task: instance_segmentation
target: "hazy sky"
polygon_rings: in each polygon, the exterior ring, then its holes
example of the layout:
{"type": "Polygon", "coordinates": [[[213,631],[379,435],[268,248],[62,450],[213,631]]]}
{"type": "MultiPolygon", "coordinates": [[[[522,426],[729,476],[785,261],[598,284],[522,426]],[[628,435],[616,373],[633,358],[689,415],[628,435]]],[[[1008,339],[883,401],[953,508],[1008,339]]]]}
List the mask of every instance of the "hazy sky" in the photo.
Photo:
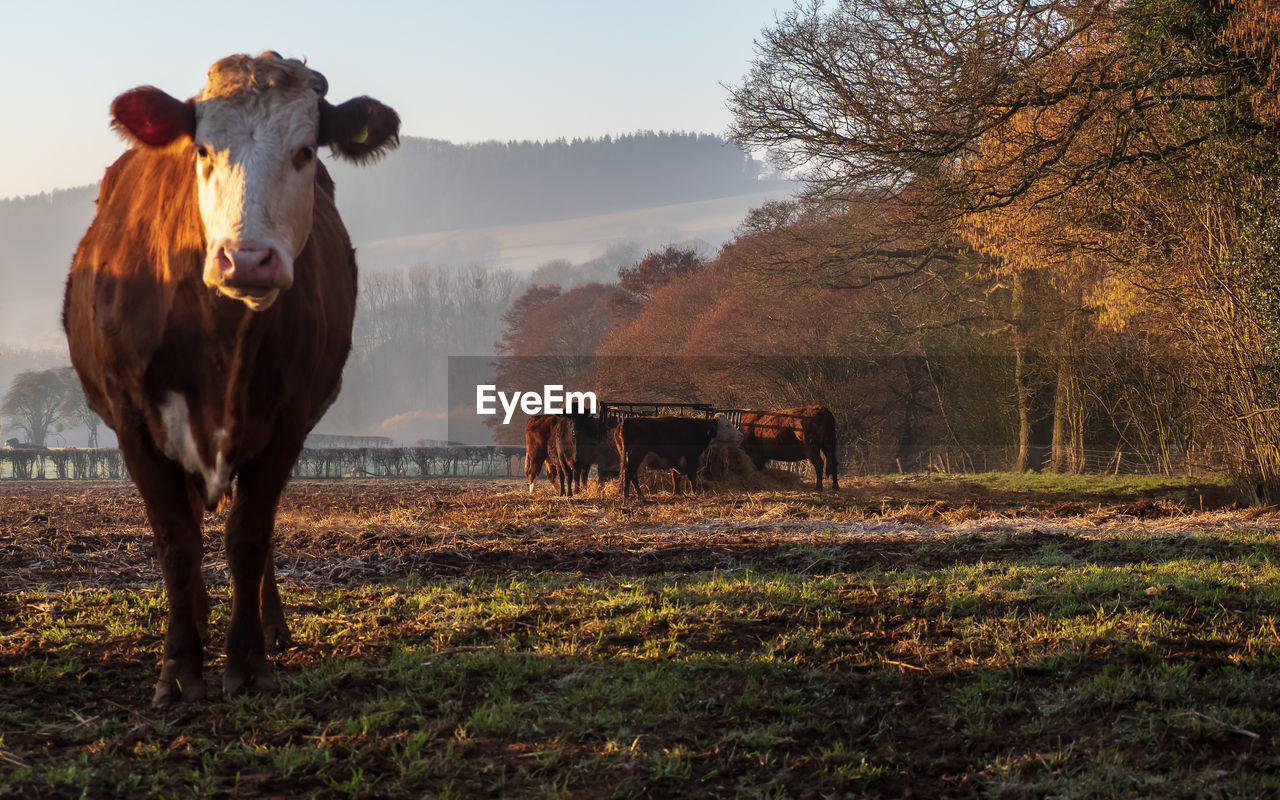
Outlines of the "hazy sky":
{"type": "Polygon", "coordinates": [[[284,4],[224,0],[208,3],[148,0],[131,2],[0,0],[5,39],[0,59],[0,198],[95,182],[124,146],[107,125],[112,98],[136,85],[153,84],[183,100],[198,91],[211,62],[232,53],[274,49],[287,56],[302,57],[329,79],[331,101],[369,93],[399,110],[404,134],[459,142],[599,136],[643,129],[724,133],[729,121],[722,84],[733,85],[745,74],[758,33],[793,6],[792,0],[489,0],[471,3],[448,0],[333,2],[329,0],[284,4]]]}

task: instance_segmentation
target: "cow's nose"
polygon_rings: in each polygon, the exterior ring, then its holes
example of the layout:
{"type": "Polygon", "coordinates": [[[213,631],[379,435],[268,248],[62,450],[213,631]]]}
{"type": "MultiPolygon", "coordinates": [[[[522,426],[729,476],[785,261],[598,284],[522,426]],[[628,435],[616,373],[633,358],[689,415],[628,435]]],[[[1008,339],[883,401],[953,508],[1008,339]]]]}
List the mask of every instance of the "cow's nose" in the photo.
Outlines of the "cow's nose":
{"type": "Polygon", "coordinates": [[[280,269],[280,258],[274,248],[263,246],[237,246],[225,245],[219,251],[219,266],[225,283],[232,286],[241,286],[248,287],[273,285],[280,269]]]}

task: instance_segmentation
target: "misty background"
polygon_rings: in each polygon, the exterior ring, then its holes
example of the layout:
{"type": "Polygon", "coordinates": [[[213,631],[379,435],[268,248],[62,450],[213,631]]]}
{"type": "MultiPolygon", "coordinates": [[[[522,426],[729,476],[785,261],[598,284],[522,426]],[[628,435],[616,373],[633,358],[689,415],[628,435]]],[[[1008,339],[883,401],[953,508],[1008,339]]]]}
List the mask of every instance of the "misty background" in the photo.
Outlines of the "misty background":
{"type": "MultiPolygon", "coordinates": [[[[375,166],[360,168],[325,158],[337,185],[337,203],[357,249],[362,281],[353,345],[340,398],[316,429],[318,433],[387,436],[402,444],[446,439],[448,356],[493,356],[506,310],[531,285],[573,286],[616,282],[618,271],[632,266],[648,252],[674,243],[713,255],[753,207],[788,195],[793,187],[724,138],[707,134],[644,132],[614,137],[460,145],[433,139],[404,137],[400,148],[375,166]]],[[[93,217],[96,185],[0,200],[0,381],[0,392],[23,370],[56,368],[70,364],[60,321],[62,291],[73,250],[93,217]]],[[[82,427],[53,434],[47,444],[85,446],[88,434],[82,427]]],[[[115,439],[105,430],[99,443],[110,447],[115,439]]]]}

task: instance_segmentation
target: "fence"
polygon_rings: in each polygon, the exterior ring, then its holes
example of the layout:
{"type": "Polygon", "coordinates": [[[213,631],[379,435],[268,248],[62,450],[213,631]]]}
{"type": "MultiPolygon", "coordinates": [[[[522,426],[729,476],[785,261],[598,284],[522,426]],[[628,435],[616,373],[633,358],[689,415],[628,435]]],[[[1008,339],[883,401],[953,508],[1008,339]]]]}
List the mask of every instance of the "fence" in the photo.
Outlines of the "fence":
{"type": "MultiPolygon", "coordinates": [[[[923,472],[960,473],[1008,472],[1015,470],[1019,448],[1015,445],[971,447],[952,446],[900,448],[887,452],[875,452],[870,448],[842,447],[840,468],[842,473],[857,474],[909,473],[923,472]]],[[[1219,461],[1208,453],[1198,453],[1195,457],[1175,451],[1147,453],[1115,449],[1099,450],[1086,449],[1064,459],[1062,471],[1082,474],[1157,475],[1173,476],[1212,473],[1220,471],[1219,461]]],[[[1044,472],[1053,471],[1053,455],[1050,447],[1037,447],[1032,449],[1029,459],[1044,472]]]]}
{"type": "Polygon", "coordinates": [[[467,446],[436,446],[431,447],[321,448],[304,448],[292,472],[295,477],[333,478],[342,477],[512,477],[523,474],[524,447],[467,446]]]}
{"type": "Polygon", "coordinates": [[[114,448],[88,449],[53,449],[38,447],[0,448],[0,478],[27,479],[120,480],[128,477],[120,451],[114,448]]]}
{"type": "MultiPolygon", "coordinates": [[[[471,478],[517,477],[523,475],[524,447],[468,446],[304,448],[291,474],[309,478],[378,477],[448,477],[471,478]]],[[[1011,471],[1016,464],[1016,446],[970,447],[936,446],[900,449],[888,454],[850,446],[840,449],[840,475],[929,472],[970,473],[1011,471]]],[[[122,480],[129,478],[119,449],[55,449],[22,447],[0,449],[0,479],[122,480]]],[[[1092,474],[1182,475],[1215,471],[1212,458],[1204,457],[1192,462],[1185,454],[1144,454],[1127,451],[1085,450],[1074,471],[1092,474]]],[[[803,461],[793,463],[773,462],[771,466],[810,475],[811,465],[803,461]]],[[[1051,467],[1049,453],[1037,454],[1045,471],[1051,467]]]]}
{"type": "MultiPolygon", "coordinates": [[[[524,447],[368,447],[364,448],[305,448],[292,470],[295,477],[337,478],[342,477],[511,477],[523,474],[524,447]]],[[[31,447],[15,448],[0,448],[0,479],[30,480],[51,479],[96,480],[121,480],[129,478],[119,449],[91,449],[59,450],[31,447]]]]}

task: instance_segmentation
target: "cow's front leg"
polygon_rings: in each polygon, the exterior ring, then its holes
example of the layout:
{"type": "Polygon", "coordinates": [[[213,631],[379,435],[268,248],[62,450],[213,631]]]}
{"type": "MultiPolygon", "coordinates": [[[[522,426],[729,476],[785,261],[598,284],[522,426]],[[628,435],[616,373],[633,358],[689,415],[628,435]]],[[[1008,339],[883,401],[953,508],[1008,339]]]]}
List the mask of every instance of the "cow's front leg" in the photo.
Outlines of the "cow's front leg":
{"type": "Polygon", "coordinates": [[[209,604],[201,570],[202,544],[200,525],[202,508],[183,469],[157,452],[146,434],[126,431],[119,436],[121,450],[130,473],[142,496],[153,532],[157,556],[165,583],[168,607],[162,664],[152,703],[155,708],[166,708],[179,699],[189,701],[205,698],[207,690],[203,677],[203,639],[207,634],[209,604]]]}
{"type": "Polygon", "coordinates": [[[288,632],[274,577],[272,539],[277,504],[298,449],[277,446],[241,467],[231,511],[228,518],[225,541],[232,586],[232,609],[226,648],[226,666],[223,679],[224,694],[233,695],[250,688],[269,691],[274,685],[271,666],[266,657],[268,632],[278,646],[282,637],[288,642],[288,632]]]}
{"type": "Polygon", "coordinates": [[[235,695],[250,686],[266,690],[273,686],[271,669],[266,657],[260,601],[267,561],[271,553],[270,539],[273,526],[273,508],[265,505],[256,491],[242,488],[241,483],[228,519],[225,539],[228,564],[231,576],[232,600],[231,617],[226,646],[226,666],[223,680],[224,694],[235,695]]]}
{"type": "Polygon", "coordinates": [[[151,703],[157,708],[166,708],[176,700],[190,701],[203,699],[208,693],[203,676],[203,640],[207,636],[209,604],[201,570],[202,545],[199,527],[192,521],[175,514],[170,521],[160,521],[159,517],[168,515],[163,512],[152,517],[157,554],[165,581],[168,604],[168,614],[161,671],[151,703]]]}

